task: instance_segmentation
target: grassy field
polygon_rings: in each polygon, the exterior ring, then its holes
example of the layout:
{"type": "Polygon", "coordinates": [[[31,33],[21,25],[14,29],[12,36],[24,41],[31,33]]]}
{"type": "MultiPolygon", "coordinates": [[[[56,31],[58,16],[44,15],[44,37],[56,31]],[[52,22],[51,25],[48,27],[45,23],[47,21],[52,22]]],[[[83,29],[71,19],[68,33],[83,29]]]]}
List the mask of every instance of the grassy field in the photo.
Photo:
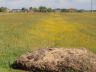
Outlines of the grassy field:
{"type": "Polygon", "coordinates": [[[12,14],[0,14],[0,72],[23,72],[25,71],[20,71],[14,70],[9,68],[9,64],[13,62],[16,58],[17,57],[22,54],[35,49],[40,48],[54,47],[58,47],[79,48],[87,48],[96,53],[96,14],[86,13],[81,13],[83,14],[77,13],[18,13],[14,14],[14,13],[12,14]]]}

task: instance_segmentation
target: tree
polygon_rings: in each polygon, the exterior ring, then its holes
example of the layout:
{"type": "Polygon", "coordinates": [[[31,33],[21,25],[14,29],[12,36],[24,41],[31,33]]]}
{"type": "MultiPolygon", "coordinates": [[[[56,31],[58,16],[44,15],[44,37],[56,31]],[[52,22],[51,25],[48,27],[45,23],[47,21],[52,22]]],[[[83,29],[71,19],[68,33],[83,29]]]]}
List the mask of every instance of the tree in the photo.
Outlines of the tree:
{"type": "Polygon", "coordinates": [[[52,8],[47,8],[47,12],[53,12],[52,8]]]}
{"type": "Polygon", "coordinates": [[[32,10],[34,8],[30,7],[29,10],[32,10]]]}
{"type": "Polygon", "coordinates": [[[29,12],[33,12],[33,8],[31,7],[29,7],[29,12]]]}
{"type": "Polygon", "coordinates": [[[38,12],[38,9],[37,8],[33,8],[33,12],[38,12]]]}
{"type": "Polygon", "coordinates": [[[24,8],[20,9],[23,11],[21,12],[28,12],[28,9],[24,8]]]}
{"type": "Polygon", "coordinates": [[[39,8],[39,12],[47,12],[47,8],[43,6],[40,6],[39,8]]]}
{"type": "Polygon", "coordinates": [[[68,12],[68,9],[61,9],[61,12],[68,12]]]}
{"type": "Polygon", "coordinates": [[[8,8],[4,7],[0,7],[0,12],[7,12],[8,10],[8,8]]]}
{"type": "Polygon", "coordinates": [[[81,9],[79,10],[76,11],[78,12],[87,12],[85,10],[81,9]]]}

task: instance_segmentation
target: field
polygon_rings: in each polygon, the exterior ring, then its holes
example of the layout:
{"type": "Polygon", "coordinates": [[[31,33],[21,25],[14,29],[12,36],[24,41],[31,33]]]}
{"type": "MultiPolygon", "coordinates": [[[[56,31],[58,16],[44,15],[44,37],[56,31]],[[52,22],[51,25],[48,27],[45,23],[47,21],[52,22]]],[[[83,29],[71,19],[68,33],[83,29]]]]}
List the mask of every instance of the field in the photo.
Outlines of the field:
{"type": "Polygon", "coordinates": [[[7,14],[0,14],[0,72],[25,72],[23,71],[22,71],[10,69],[9,64],[10,64],[20,55],[29,51],[31,51],[38,48],[56,47],[61,47],[74,48],[86,48],[96,53],[96,14],[86,13],[50,13],[12,13],[14,14],[11,13],[7,14]]]}

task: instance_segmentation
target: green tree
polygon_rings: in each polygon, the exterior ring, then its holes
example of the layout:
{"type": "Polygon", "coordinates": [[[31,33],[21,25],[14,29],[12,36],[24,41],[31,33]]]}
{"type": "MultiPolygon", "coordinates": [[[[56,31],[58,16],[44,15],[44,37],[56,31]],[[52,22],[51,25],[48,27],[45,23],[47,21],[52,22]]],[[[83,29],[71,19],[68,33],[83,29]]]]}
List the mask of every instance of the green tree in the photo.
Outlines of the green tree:
{"type": "Polygon", "coordinates": [[[47,8],[44,6],[40,6],[39,8],[39,12],[47,12],[47,8]]]}
{"type": "Polygon", "coordinates": [[[68,9],[61,9],[61,12],[68,12],[68,9]]]}
{"type": "Polygon", "coordinates": [[[77,10],[77,12],[87,12],[85,10],[81,9],[82,10],[77,10]]]}
{"type": "Polygon", "coordinates": [[[38,12],[38,9],[37,8],[33,8],[33,12],[38,12]]]}
{"type": "Polygon", "coordinates": [[[47,8],[47,12],[53,12],[52,8],[47,8]]]}
{"type": "Polygon", "coordinates": [[[23,11],[21,12],[28,12],[28,9],[24,8],[20,9],[23,11]]]}
{"type": "Polygon", "coordinates": [[[0,12],[7,12],[8,8],[4,7],[0,7],[0,12]]]}

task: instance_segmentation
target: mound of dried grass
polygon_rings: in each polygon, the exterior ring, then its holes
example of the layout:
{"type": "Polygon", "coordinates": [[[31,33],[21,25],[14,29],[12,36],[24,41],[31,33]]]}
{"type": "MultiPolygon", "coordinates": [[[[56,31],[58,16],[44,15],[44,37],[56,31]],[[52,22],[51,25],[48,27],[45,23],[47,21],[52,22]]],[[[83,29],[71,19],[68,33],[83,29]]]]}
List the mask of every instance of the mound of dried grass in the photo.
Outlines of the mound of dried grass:
{"type": "Polygon", "coordinates": [[[85,49],[77,49],[73,48],[75,49],[71,48],[69,49],[67,48],[49,48],[45,49],[40,49],[30,53],[28,53],[19,57],[12,65],[13,68],[28,70],[34,72],[96,72],[96,55],[85,49]]]}

